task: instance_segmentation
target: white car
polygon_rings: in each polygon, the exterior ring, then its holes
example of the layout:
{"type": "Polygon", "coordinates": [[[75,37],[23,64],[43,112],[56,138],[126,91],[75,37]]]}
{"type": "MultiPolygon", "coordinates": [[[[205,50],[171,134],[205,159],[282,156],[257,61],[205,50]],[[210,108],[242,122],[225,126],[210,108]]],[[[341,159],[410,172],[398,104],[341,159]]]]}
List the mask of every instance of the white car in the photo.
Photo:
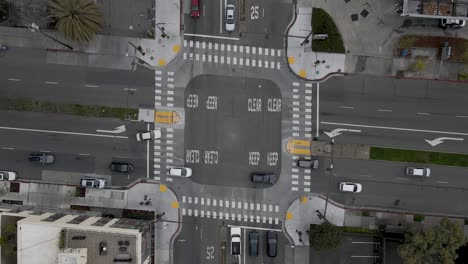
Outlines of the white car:
{"type": "Polygon", "coordinates": [[[183,167],[174,167],[170,168],[169,171],[168,171],[170,175],[175,176],[186,177],[190,177],[192,174],[192,170],[191,168],[183,167]]]}
{"type": "Polygon", "coordinates": [[[228,4],[226,7],[226,16],[225,25],[226,31],[227,31],[231,32],[235,30],[235,19],[234,21],[235,6],[231,4],[228,4]]]}
{"type": "Polygon", "coordinates": [[[100,189],[104,188],[107,182],[106,180],[98,178],[82,178],[81,181],[81,186],[85,187],[94,188],[100,188],[100,189]]]}
{"type": "Polygon", "coordinates": [[[139,141],[152,140],[161,138],[161,132],[158,128],[158,130],[152,130],[150,131],[137,133],[136,136],[137,141],[139,141]]]}
{"type": "Polygon", "coordinates": [[[341,182],[339,186],[340,191],[346,192],[359,193],[362,191],[362,185],[358,183],[346,182],[341,182]]]}
{"type": "Polygon", "coordinates": [[[17,173],[12,171],[0,171],[0,181],[13,181],[17,179],[17,173]]]}
{"type": "Polygon", "coordinates": [[[441,26],[445,28],[449,27],[456,28],[464,27],[466,25],[466,21],[464,20],[446,19],[441,19],[441,26]]]}
{"type": "Polygon", "coordinates": [[[231,227],[231,254],[234,255],[240,255],[241,253],[241,228],[237,227],[231,227]]]}
{"type": "Polygon", "coordinates": [[[407,176],[416,176],[429,177],[431,173],[431,170],[428,168],[423,168],[407,167],[405,171],[407,176]]]}

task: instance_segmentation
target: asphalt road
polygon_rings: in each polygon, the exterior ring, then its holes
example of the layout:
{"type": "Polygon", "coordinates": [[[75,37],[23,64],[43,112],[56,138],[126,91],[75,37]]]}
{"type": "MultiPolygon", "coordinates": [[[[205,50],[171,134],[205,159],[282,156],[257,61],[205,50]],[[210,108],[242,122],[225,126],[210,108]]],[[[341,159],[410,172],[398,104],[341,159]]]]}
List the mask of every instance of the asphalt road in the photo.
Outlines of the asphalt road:
{"type": "Polygon", "coordinates": [[[454,152],[466,152],[468,148],[468,110],[466,106],[467,97],[466,84],[436,81],[398,79],[379,77],[351,76],[342,78],[334,78],[320,84],[320,123],[321,139],[329,140],[323,131],[330,131],[337,128],[360,130],[360,133],[345,132],[335,139],[340,142],[404,148],[454,152]],[[424,140],[432,140],[439,137],[449,137],[459,139],[455,141],[450,141],[433,147],[424,140]]]}
{"type": "Polygon", "coordinates": [[[267,256],[266,249],[266,231],[254,229],[260,225],[255,224],[248,228],[241,228],[241,255],[235,256],[231,254],[231,250],[230,225],[235,224],[231,221],[227,221],[208,219],[202,219],[191,217],[184,217],[182,221],[183,225],[180,234],[175,238],[174,249],[174,263],[178,264],[193,263],[220,264],[227,263],[251,264],[269,263],[274,264],[285,263],[284,248],[288,243],[282,232],[277,232],[278,244],[277,256],[273,258],[267,256]],[[248,237],[249,232],[254,230],[260,234],[259,252],[258,256],[249,256],[248,237]]]}
{"type": "Polygon", "coordinates": [[[21,48],[14,48],[0,58],[0,70],[1,74],[0,83],[0,97],[15,98],[21,98],[56,102],[61,103],[70,103],[119,107],[144,108],[154,108],[154,72],[147,69],[139,69],[135,71],[130,71],[60,65],[47,63],[47,52],[42,50],[21,48]]]}
{"type": "Polygon", "coordinates": [[[272,82],[267,80],[211,76],[203,75],[192,79],[185,90],[186,106],[186,130],[190,132],[185,134],[186,163],[193,169],[194,176],[190,179],[198,183],[217,185],[252,187],[267,187],[258,184],[254,185],[250,181],[250,176],[252,172],[273,173],[279,178],[281,154],[281,104],[275,105],[267,102],[281,101],[281,94],[279,88],[272,82]]]}
{"type": "MultiPolygon", "coordinates": [[[[291,2],[279,0],[221,0],[213,1],[201,0],[201,13],[200,17],[195,19],[190,16],[189,8],[187,6],[184,16],[185,33],[192,34],[208,35],[218,37],[220,42],[224,42],[226,38],[236,39],[237,44],[242,45],[248,45],[269,48],[283,48],[286,29],[292,18],[293,12],[293,6],[291,2]],[[225,6],[232,3],[235,7],[235,31],[229,33],[225,29],[225,6]]],[[[188,1],[187,5],[191,5],[188,1]]]]}
{"type": "Polygon", "coordinates": [[[34,180],[47,179],[44,171],[68,172],[86,174],[107,175],[111,180],[111,184],[116,186],[125,185],[138,178],[146,178],[147,170],[146,144],[136,141],[135,136],[136,132],[145,131],[148,125],[142,123],[126,122],[114,119],[96,119],[62,115],[21,112],[1,111],[0,128],[0,165],[2,169],[10,169],[18,172],[19,178],[36,179],[34,180]],[[53,165],[41,166],[29,163],[27,157],[31,152],[48,151],[56,154],[56,161],[53,165]],[[133,163],[136,171],[129,175],[109,171],[110,161],[127,161],[133,163]],[[127,130],[119,134],[104,133],[95,130],[111,130],[124,124],[127,130]]]}
{"type": "Polygon", "coordinates": [[[310,191],[317,193],[327,194],[327,189],[331,199],[346,205],[393,209],[434,213],[459,214],[466,214],[466,207],[461,203],[468,192],[468,186],[466,182],[466,168],[425,165],[431,169],[431,177],[406,176],[404,170],[406,166],[414,166],[418,164],[381,161],[377,161],[346,159],[334,159],[333,176],[330,180],[330,172],[326,170],[330,165],[330,160],[325,159],[321,160],[321,167],[312,174],[314,180],[310,191]],[[338,185],[343,181],[362,183],[363,188],[362,193],[356,194],[339,192],[338,185]]]}

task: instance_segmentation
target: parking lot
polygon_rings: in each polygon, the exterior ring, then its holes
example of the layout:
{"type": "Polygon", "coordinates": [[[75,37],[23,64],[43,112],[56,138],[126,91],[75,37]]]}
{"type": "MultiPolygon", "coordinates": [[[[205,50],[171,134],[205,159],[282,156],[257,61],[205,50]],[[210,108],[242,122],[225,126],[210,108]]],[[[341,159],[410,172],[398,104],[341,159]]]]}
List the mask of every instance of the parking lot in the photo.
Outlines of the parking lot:
{"type": "Polygon", "coordinates": [[[267,187],[262,185],[253,185],[250,181],[250,176],[252,172],[272,173],[279,176],[281,155],[281,106],[280,102],[281,96],[279,88],[270,81],[255,79],[242,79],[227,77],[205,76],[193,78],[185,90],[186,106],[186,130],[191,132],[185,134],[185,163],[194,170],[192,180],[199,183],[232,186],[255,187],[267,187]]]}

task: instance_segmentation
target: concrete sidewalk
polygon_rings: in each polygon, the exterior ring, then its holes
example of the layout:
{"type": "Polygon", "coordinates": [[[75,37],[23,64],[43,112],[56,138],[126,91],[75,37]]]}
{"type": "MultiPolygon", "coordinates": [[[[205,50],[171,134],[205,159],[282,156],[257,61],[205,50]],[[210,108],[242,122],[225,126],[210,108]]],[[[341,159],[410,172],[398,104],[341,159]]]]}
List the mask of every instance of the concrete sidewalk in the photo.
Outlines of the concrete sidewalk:
{"type": "Polygon", "coordinates": [[[312,51],[312,37],[309,37],[309,43],[301,46],[305,38],[312,30],[311,22],[312,20],[312,11],[311,2],[303,0],[298,0],[296,7],[296,18],[293,25],[288,29],[287,48],[286,53],[287,51],[288,64],[290,68],[294,73],[302,78],[309,80],[318,81],[323,80],[331,76],[344,74],[345,70],[345,54],[326,53],[316,52],[312,51]]]}
{"type": "MultiPolygon", "coordinates": [[[[31,206],[35,208],[69,209],[71,204],[84,206],[154,211],[155,214],[164,213],[164,215],[155,225],[155,253],[156,263],[172,263],[172,250],[173,240],[175,236],[180,229],[180,220],[179,203],[178,198],[174,192],[165,185],[153,182],[137,183],[132,186],[127,190],[99,189],[86,188],[86,197],[74,197],[75,186],[60,185],[28,182],[20,182],[20,191],[17,193],[8,193],[1,198],[4,200],[11,200],[22,201],[24,205],[31,206]],[[149,205],[141,204],[146,196],[147,200],[151,199],[149,205]]],[[[10,182],[4,182],[0,184],[8,186],[10,182]]]]}
{"type": "Polygon", "coordinates": [[[179,53],[181,49],[181,0],[156,0],[156,13],[155,28],[156,42],[154,46],[149,40],[145,40],[141,43],[142,47],[148,47],[146,46],[154,47],[155,51],[154,54],[155,62],[152,66],[162,67],[173,61],[179,53]]]}

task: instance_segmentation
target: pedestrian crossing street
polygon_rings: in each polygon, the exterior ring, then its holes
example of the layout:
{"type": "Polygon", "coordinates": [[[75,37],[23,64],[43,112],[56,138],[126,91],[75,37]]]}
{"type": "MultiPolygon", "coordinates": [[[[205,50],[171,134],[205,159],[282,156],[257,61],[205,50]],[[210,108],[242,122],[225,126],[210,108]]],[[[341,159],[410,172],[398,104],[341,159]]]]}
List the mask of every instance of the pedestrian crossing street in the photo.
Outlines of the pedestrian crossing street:
{"type": "Polygon", "coordinates": [[[229,44],[208,42],[202,41],[184,40],[184,51],[183,56],[184,60],[190,60],[202,62],[223,64],[239,66],[243,66],[270,69],[281,69],[282,65],[282,51],[279,49],[274,49],[259,47],[248,46],[229,44]]]}
{"type": "Polygon", "coordinates": [[[219,219],[248,222],[253,223],[258,223],[279,225],[281,218],[278,205],[267,204],[265,203],[252,202],[229,200],[217,199],[201,197],[182,196],[182,202],[180,205],[183,216],[189,216],[206,218],[219,219]]]}
{"type": "MultiPolygon", "coordinates": [[[[310,140],[312,139],[312,84],[308,83],[302,84],[298,82],[293,82],[292,130],[292,137],[310,140]]],[[[311,170],[309,169],[297,168],[296,162],[299,156],[292,155],[291,182],[292,186],[291,191],[298,191],[300,190],[306,192],[310,192],[311,176],[311,170]]]]}

